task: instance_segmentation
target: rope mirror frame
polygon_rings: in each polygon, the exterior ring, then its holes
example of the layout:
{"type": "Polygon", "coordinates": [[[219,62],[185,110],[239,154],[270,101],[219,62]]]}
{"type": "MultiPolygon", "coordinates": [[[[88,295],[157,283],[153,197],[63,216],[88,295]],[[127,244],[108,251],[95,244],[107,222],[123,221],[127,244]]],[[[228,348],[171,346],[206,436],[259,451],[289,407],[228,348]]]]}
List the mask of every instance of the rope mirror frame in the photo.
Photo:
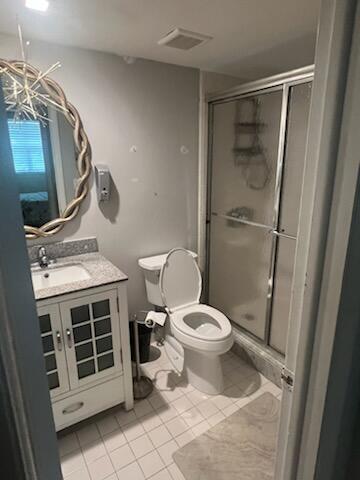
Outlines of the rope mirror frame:
{"type": "Polygon", "coordinates": [[[76,108],[68,101],[64,92],[57,82],[45,75],[37,68],[23,61],[7,61],[0,58],[0,69],[21,77],[26,73],[31,80],[37,79],[48,95],[57,103],[62,106],[64,114],[73,130],[73,138],[76,150],[76,162],[79,175],[74,197],[67,205],[59,217],[48,222],[39,227],[24,225],[25,234],[27,239],[32,239],[48,237],[57,233],[71,220],[74,219],[79,211],[81,203],[88,193],[89,189],[88,180],[92,170],[91,157],[91,147],[79,114],[76,108]]]}

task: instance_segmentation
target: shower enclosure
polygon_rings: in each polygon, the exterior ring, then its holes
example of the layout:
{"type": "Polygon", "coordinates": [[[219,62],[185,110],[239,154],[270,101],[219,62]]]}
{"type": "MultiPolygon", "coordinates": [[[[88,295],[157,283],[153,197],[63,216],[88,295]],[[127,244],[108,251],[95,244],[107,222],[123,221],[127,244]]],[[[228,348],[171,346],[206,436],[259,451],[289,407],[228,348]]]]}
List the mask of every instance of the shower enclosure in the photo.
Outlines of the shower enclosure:
{"type": "Polygon", "coordinates": [[[221,310],[237,325],[280,353],[285,354],[291,295],[291,290],[301,194],[312,80],[312,67],[307,68],[248,84],[210,99],[209,108],[209,145],[207,235],[207,291],[209,304],[221,310]]]}

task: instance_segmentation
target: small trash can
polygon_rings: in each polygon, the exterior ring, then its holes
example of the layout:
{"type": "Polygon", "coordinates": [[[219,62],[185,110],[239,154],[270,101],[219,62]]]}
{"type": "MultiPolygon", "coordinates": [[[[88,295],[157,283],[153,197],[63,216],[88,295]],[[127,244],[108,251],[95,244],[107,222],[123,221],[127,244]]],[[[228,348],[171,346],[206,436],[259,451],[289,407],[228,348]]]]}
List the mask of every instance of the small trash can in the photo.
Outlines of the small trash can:
{"type": "MultiPolygon", "coordinates": [[[[138,326],[139,341],[140,363],[145,363],[149,361],[150,357],[150,346],[151,340],[152,328],[147,327],[143,321],[136,319],[138,326]]],[[[131,348],[131,352],[132,360],[136,362],[135,346],[135,342],[133,330],[132,328],[130,331],[131,348]]]]}

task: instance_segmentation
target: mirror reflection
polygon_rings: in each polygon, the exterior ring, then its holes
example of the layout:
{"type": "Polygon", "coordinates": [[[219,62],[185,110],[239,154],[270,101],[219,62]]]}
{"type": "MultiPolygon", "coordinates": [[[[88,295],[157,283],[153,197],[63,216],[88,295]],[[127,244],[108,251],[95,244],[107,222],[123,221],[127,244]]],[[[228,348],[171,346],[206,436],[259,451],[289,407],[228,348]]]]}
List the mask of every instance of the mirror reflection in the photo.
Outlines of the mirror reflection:
{"type": "Polygon", "coordinates": [[[44,224],[59,216],[66,206],[74,197],[74,189],[78,174],[76,164],[76,149],[73,138],[73,130],[64,113],[56,110],[53,106],[41,106],[41,117],[36,119],[23,115],[19,117],[16,113],[16,109],[7,107],[7,121],[12,154],[25,225],[40,227],[44,224]]]}

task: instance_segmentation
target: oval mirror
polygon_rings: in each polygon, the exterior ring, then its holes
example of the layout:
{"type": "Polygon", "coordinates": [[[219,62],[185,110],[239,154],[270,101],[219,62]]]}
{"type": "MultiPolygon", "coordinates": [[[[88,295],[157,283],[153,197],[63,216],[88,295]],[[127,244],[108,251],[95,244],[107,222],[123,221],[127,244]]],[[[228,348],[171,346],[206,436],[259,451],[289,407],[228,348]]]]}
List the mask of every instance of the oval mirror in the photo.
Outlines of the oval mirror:
{"type": "Polygon", "coordinates": [[[0,59],[0,76],[7,118],[8,130],[14,166],[24,221],[26,237],[31,239],[53,235],[77,215],[81,203],[88,192],[88,181],[91,170],[91,149],[79,115],[76,109],[67,99],[61,87],[53,80],[34,67],[24,62],[18,61],[10,62],[0,59]]]}

